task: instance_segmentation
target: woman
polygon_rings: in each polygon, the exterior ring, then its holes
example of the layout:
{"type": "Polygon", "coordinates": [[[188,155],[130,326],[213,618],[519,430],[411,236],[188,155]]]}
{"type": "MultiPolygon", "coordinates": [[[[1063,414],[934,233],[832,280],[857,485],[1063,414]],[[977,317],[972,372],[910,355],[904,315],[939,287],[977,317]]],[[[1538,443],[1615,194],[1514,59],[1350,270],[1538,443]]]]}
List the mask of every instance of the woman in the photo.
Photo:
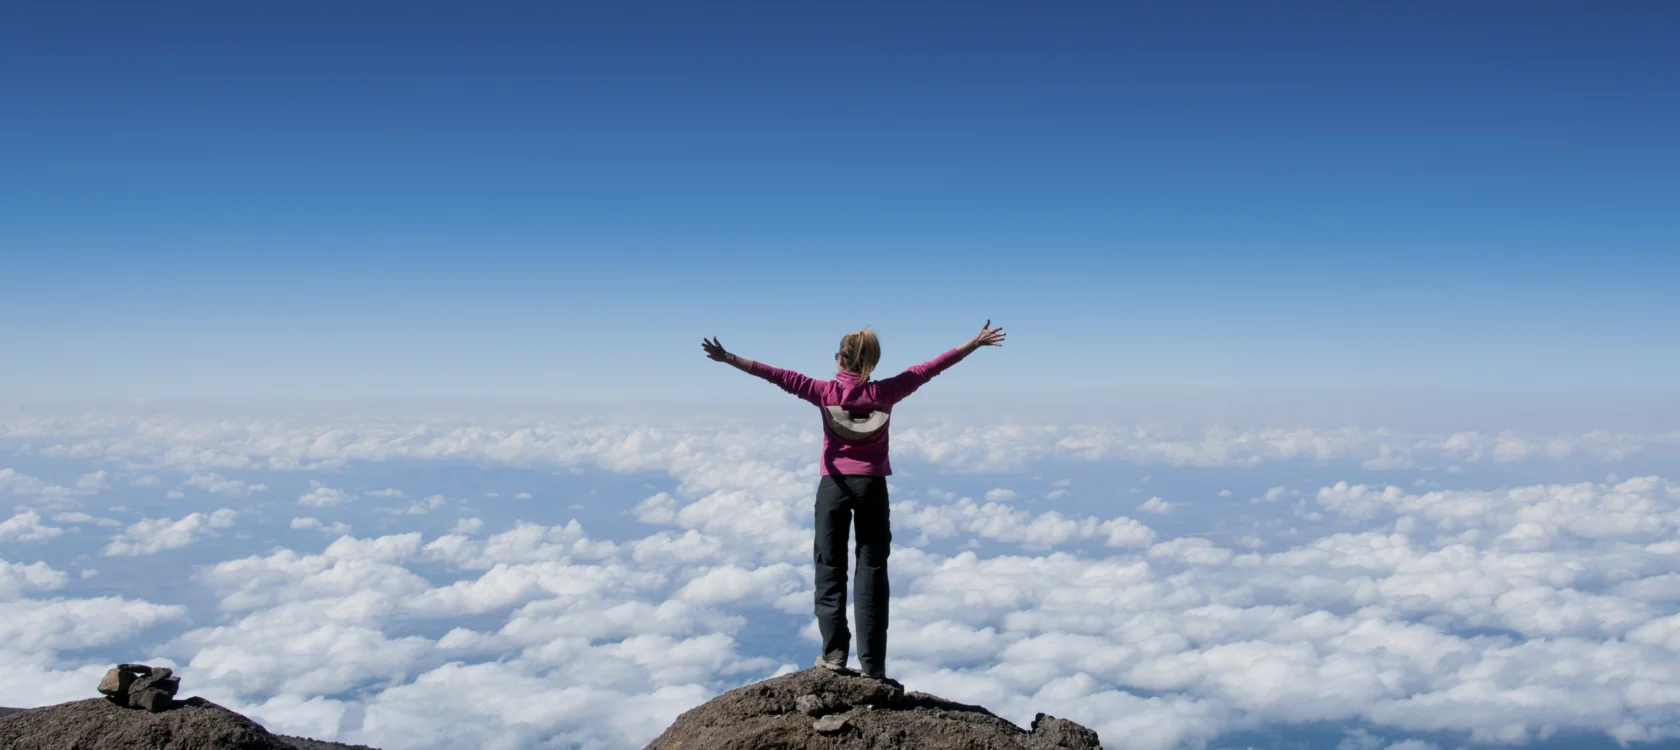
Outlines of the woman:
{"type": "Polygon", "coordinates": [[[844,612],[847,577],[846,543],[855,517],[857,532],[857,581],[854,604],[856,625],[862,632],[857,651],[864,674],[884,680],[889,591],[886,565],[891,541],[886,478],[891,472],[888,451],[888,424],[892,407],[941,372],[982,346],[1001,346],[1005,336],[1001,328],[991,328],[989,319],[978,334],[961,346],[884,381],[868,380],[880,358],[880,347],[874,332],[868,328],[843,336],[836,354],[836,380],[819,381],[794,372],[779,369],[726,352],[715,336],[701,343],[706,356],[767,380],[822,409],[824,441],[815,511],[815,611],[823,643],[816,665],[845,672],[851,637],[844,612]]]}

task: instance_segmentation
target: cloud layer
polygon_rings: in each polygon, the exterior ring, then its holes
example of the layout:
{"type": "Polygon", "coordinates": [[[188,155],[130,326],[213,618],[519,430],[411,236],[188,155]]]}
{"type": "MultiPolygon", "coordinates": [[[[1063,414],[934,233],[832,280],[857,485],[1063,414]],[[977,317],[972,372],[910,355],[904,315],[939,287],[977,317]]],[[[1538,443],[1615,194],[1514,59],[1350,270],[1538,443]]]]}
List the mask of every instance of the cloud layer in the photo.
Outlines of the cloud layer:
{"type": "MultiPolygon", "coordinates": [[[[785,623],[811,649],[809,519],[816,437],[810,426],[668,422],[489,423],[345,419],[231,420],[33,415],[0,425],[16,456],[77,468],[55,483],[15,469],[0,469],[0,489],[19,503],[0,531],[0,663],[47,686],[39,693],[0,692],[0,704],[29,705],[84,696],[112,649],[182,667],[193,688],[285,732],[393,747],[638,747],[683,710],[722,690],[795,667],[759,641],[765,623],[785,623]],[[613,499],[634,531],[609,537],[578,522],[491,522],[449,492],[335,489],[387,485],[356,473],[399,460],[511,470],[662,473],[674,488],[613,499]],[[198,559],[188,586],[214,604],[204,614],[126,594],[63,595],[78,579],[70,563],[25,562],[56,549],[127,556],[191,555],[211,541],[273,528],[314,538],[198,559]],[[166,512],[102,510],[102,495],[135,485],[189,491],[166,512]],[[380,530],[353,537],[346,512],[396,499],[380,530]],[[400,529],[441,513],[443,526],[400,529]],[[309,486],[273,499],[284,482],[309,486]]],[[[1522,743],[1573,730],[1640,742],[1680,736],[1680,486],[1662,477],[1421,490],[1347,481],[1263,494],[1255,506],[1273,514],[1239,537],[1167,533],[1165,524],[1203,507],[1163,493],[1078,511],[1058,504],[1079,485],[1029,492],[1030,469],[1050,461],[1197,467],[1227,477],[1265,464],[1319,462],[1368,470],[1585,461],[1597,465],[1672,448],[1663,435],[1390,434],[1379,430],[1210,429],[1176,433],[1110,425],[951,425],[895,432],[898,455],[948,473],[987,473],[973,493],[895,485],[891,671],[911,687],[986,706],[1022,724],[1037,710],[1069,716],[1100,730],[1108,747],[1165,748],[1209,742],[1229,732],[1336,721],[1395,737],[1445,732],[1479,742],[1522,743]]],[[[1350,746],[1382,741],[1369,732],[1349,735],[1350,746]]],[[[532,503],[511,493],[484,503],[532,503]]]]}

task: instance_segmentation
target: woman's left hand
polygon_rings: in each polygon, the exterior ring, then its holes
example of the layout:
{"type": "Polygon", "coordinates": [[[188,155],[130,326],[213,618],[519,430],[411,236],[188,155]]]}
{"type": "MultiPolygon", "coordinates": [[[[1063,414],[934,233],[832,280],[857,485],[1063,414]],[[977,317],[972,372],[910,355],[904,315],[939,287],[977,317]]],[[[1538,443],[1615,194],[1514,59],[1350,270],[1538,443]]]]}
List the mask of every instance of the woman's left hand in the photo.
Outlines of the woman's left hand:
{"type": "Polygon", "coordinates": [[[984,325],[980,333],[975,336],[971,341],[971,345],[976,348],[983,346],[1001,346],[1006,335],[1001,327],[995,328],[990,328],[990,320],[988,319],[984,325]]]}

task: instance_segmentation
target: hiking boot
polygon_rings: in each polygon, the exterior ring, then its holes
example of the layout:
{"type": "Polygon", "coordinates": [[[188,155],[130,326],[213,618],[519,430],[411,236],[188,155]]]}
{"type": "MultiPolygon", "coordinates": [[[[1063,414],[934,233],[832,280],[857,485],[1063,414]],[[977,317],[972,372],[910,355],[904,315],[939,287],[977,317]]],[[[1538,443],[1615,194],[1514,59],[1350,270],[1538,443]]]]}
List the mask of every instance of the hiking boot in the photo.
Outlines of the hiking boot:
{"type": "Polygon", "coordinates": [[[865,669],[862,673],[864,677],[883,683],[899,690],[903,690],[903,684],[886,676],[884,669],[872,670],[865,669]]]}
{"type": "Polygon", "coordinates": [[[837,652],[819,656],[815,665],[840,674],[856,674],[848,668],[846,663],[847,659],[844,653],[837,652]]]}

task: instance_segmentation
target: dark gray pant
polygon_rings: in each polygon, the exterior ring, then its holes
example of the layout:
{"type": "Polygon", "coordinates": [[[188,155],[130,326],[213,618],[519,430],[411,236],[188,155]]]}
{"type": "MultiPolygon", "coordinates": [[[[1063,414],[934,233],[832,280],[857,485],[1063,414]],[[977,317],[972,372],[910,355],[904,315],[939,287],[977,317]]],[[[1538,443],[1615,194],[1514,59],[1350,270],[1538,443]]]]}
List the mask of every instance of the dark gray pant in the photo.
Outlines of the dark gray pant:
{"type": "Polygon", "coordinates": [[[865,673],[884,674],[889,591],[887,564],[891,539],[886,478],[873,476],[830,475],[821,477],[816,496],[814,556],[815,570],[815,611],[821,635],[823,655],[846,657],[851,637],[845,614],[847,587],[847,547],[849,532],[855,518],[857,571],[853,614],[859,631],[858,656],[865,673]]]}

